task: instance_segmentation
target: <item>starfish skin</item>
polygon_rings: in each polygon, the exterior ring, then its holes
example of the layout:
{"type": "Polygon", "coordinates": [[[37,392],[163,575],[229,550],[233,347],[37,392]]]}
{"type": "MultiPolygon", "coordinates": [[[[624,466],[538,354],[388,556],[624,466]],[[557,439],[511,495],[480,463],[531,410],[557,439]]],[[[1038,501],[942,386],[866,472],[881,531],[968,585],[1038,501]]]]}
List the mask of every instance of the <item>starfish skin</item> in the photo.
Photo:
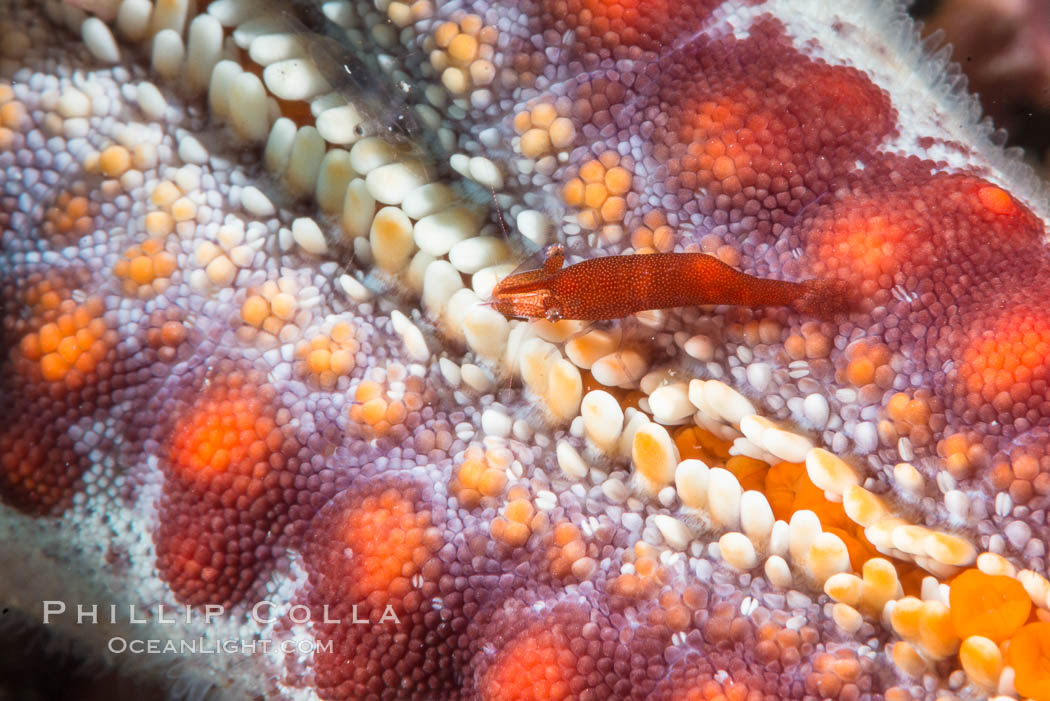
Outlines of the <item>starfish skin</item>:
{"type": "MultiPolygon", "coordinates": [[[[1044,189],[1000,142],[942,58],[930,59],[899,10],[856,3],[604,2],[282,4],[218,0],[194,15],[184,2],[24,5],[4,0],[0,38],[0,295],[4,367],[0,372],[0,598],[8,609],[122,668],[177,680],[171,693],[298,699],[928,699],[1046,696],[1046,512],[1050,499],[1050,319],[1042,302],[1050,278],[1044,189]],[[600,256],[706,252],[747,275],[792,283],[827,279],[860,301],[813,316],[791,308],[682,307],[606,324],[508,320],[488,300],[531,250],[560,243],[571,265],[600,256]]],[[[607,285],[578,297],[632,300],[632,290],[607,285]]]]}

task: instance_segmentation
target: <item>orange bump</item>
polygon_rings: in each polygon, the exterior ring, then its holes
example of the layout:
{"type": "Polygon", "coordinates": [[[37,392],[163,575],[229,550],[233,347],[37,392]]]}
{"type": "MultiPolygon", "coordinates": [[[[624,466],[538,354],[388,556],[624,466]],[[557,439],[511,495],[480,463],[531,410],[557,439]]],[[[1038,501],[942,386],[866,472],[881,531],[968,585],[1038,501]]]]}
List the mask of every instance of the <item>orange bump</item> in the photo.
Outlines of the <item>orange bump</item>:
{"type": "Polygon", "coordinates": [[[839,265],[847,266],[857,277],[868,280],[875,280],[881,275],[892,275],[899,266],[899,258],[905,254],[904,245],[909,238],[909,231],[886,215],[878,215],[866,218],[851,214],[845,214],[832,224],[830,231],[824,232],[819,243],[818,255],[824,260],[833,260],[839,265]]]}
{"type": "Polygon", "coordinates": [[[151,200],[153,204],[159,207],[167,207],[177,200],[182,194],[176,185],[170,181],[165,180],[158,183],[151,194],[151,200]]]}
{"type": "Polygon", "coordinates": [[[952,618],[949,608],[939,601],[924,601],[919,614],[918,625],[919,639],[924,649],[931,658],[938,659],[943,659],[956,653],[960,645],[960,641],[952,624],[952,618]]]}
{"type": "Polygon", "coordinates": [[[150,235],[158,237],[166,236],[174,231],[174,220],[168,212],[162,211],[155,211],[147,214],[145,218],[145,226],[146,230],[150,235]]]}
{"type": "Polygon", "coordinates": [[[770,466],[763,461],[745,456],[732,456],[727,460],[725,468],[736,476],[743,490],[756,490],[761,491],[765,485],[765,479],[770,466]]]}
{"type": "Polygon", "coordinates": [[[69,364],[63,357],[56,353],[49,353],[41,359],[41,370],[45,380],[52,381],[58,381],[63,379],[69,370],[69,364]]]}
{"type": "Polygon", "coordinates": [[[431,558],[442,542],[439,530],[432,526],[430,510],[417,511],[415,505],[406,499],[396,489],[387,489],[380,494],[367,497],[346,515],[340,536],[352,552],[352,578],[350,585],[352,594],[362,600],[366,599],[374,606],[383,606],[392,598],[399,601],[413,587],[411,580],[431,558]]]}
{"type": "Polygon", "coordinates": [[[985,637],[997,642],[1004,642],[1027,621],[1032,607],[1031,599],[1019,581],[1007,576],[986,574],[977,569],[968,569],[954,579],[950,587],[950,603],[952,624],[958,636],[964,638],[975,635],[985,637]]]}
{"type": "Polygon", "coordinates": [[[584,202],[585,192],[585,184],[580,178],[574,178],[567,183],[563,189],[562,196],[568,206],[578,207],[582,206],[584,202]]]}
{"type": "Polygon", "coordinates": [[[151,238],[126,250],[124,258],[116,263],[113,269],[114,275],[124,281],[123,287],[125,294],[144,298],[164,291],[171,276],[175,271],[177,264],[175,256],[165,251],[163,240],[156,238],[151,238]]]}
{"type": "Polygon", "coordinates": [[[580,178],[587,184],[600,184],[604,181],[605,169],[601,162],[597,160],[592,160],[585,163],[580,167],[579,174],[580,178]]]}
{"type": "Polygon", "coordinates": [[[849,362],[846,371],[848,381],[852,384],[858,386],[863,386],[871,383],[874,379],[875,367],[873,362],[867,357],[860,357],[849,362]]]}
{"type": "Polygon", "coordinates": [[[188,478],[208,478],[231,469],[237,474],[255,475],[255,466],[267,472],[269,455],[283,443],[283,437],[272,419],[265,415],[262,402],[248,389],[235,390],[219,387],[200,399],[189,412],[179,419],[173,432],[169,454],[172,465],[179,474],[188,478]]]}
{"type": "Polygon", "coordinates": [[[104,175],[111,177],[118,177],[124,174],[131,166],[131,155],[125,147],[118,145],[111,145],[102,151],[99,158],[99,165],[104,175]]]}
{"type": "Polygon", "coordinates": [[[572,691],[570,683],[575,673],[575,658],[564,635],[556,629],[541,628],[511,641],[490,670],[481,684],[481,697],[487,701],[558,701],[569,698],[572,691]]]}
{"type": "Polygon", "coordinates": [[[242,305],[241,314],[244,322],[256,327],[260,327],[265,319],[269,316],[269,304],[264,298],[259,295],[253,295],[248,297],[242,305]]]}
{"type": "MultiPolygon", "coordinates": [[[[39,362],[42,378],[50,382],[64,381],[72,388],[77,388],[83,384],[85,374],[94,371],[96,365],[116,342],[116,334],[108,329],[101,317],[103,306],[99,298],[91,298],[78,306],[71,300],[65,300],[55,305],[66,312],[54,317],[54,321],[43,324],[37,331],[26,334],[20,342],[19,348],[25,358],[39,362]]],[[[42,297],[50,295],[49,290],[42,297]]]]}
{"type": "Polygon", "coordinates": [[[608,191],[613,195],[624,195],[630,190],[632,181],[631,173],[621,166],[615,166],[607,171],[604,178],[604,183],[608,191]]]}
{"type": "Polygon", "coordinates": [[[764,490],[774,514],[775,518],[789,522],[792,514],[799,510],[812,510],[817,514],[824,528],[834,527],[852,532],[853,524],[846,515],[842,505],[828,501],[821,490],[809,479],[805,464],[782,462],[774,465],[766,473],[764,490]]]}
{"type": "Polygon", "coordinates": [[[546,101],[535,106],[531,111],[531,121],[534,126],[542,128],[549,128],[558,116],[557,111],[553,104],[546,101]]]}
{"type": "Polygon", "coordinates": [[[534,508],[530,501],[526,499],[516,499],[507,504],[505,511],[505,517],[510,521],[522,523],[528,523],[534,514],[534,508]]]}
{"type": "Polygon", "coordinates": [[[722,440],[706,429],[690,425],[675,432],[674,439],[679,451],[681,459],[699,459],[710,465],[714,462],[724,462],[730,458],[731,441],[722,440]]]}
{"type": "Polygon", "coordinates": [[[974,329],[970,340],[957,358],[959,378],[955,393],[972,409],[989,403],[1000,412],[1014,411],[1015,406],[1022,406],[1033,393],[1032,385],[1038,375],[1044,372],[1050,363],[1050,318],[1034,310],[1021,308],[1006,311],[988,329],[974,329]]]}
{"type": "Polygon", "coordinates": [[[1015,672],[1014,686],[1020,694],[1034,701],[1050,701],[1050,622],[1036,622],[1023,626],[1011,639],[1008,651],[1008,659],[1015,672]]]}
{"type": "Polygon", "coordinates": [[[449,43],[447,49],[449,56],[455,61],[462,63],[468,63],[474,59],[477,55],[478,49],[478,43],[477,39],[469,34],[461,33],[455,36],[449,43]]]}
{"type": "Polygon", "coordinates": [[[524,134],[532,125],[531,114],[527,111],[522,111],[515,114],[513,121],[513,125],[516,132],[520,135],[524,134]]]}
{"type": "Polygon", "coordinates": [[[977,192],[977,196],[981,204],[987,209],[995,214],[1006,215],[1015,213],[1017,209],[1012,197],[1004,189],[994,186],[986,186],[980,188],[977,192]]]}
{"type": "Polygon", "coordinates": [[[23,103],[17,100],[13,100],[0,106],[0,125],[13,131],[20,131],[28,124],[28,114],[23,103]]]}
{"type": "Polygon", "coordinates": [[[83,236],[93,231],[93,215],[96,208],[86,197],[79,195],[74,196],[70,191],[64,191],[58,195],[54,204],[45,211],[45,231],[56,234],[65,235],[83,236]]]}

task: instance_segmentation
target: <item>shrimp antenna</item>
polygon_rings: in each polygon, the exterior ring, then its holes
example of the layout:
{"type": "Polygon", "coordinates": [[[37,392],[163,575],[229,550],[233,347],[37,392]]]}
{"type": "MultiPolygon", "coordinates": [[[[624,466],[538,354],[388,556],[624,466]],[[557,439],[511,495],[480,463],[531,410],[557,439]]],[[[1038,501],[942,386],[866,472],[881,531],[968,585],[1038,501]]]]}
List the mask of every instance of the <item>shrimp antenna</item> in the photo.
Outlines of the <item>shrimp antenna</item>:
{"type": "Polygon", "coordinates": [[[505,238],[509,238],[509,235],[495,191],[494,187],[490,186],[490,193],[491,191],[495,211],[496,211],[501,230],[505,238]]]}

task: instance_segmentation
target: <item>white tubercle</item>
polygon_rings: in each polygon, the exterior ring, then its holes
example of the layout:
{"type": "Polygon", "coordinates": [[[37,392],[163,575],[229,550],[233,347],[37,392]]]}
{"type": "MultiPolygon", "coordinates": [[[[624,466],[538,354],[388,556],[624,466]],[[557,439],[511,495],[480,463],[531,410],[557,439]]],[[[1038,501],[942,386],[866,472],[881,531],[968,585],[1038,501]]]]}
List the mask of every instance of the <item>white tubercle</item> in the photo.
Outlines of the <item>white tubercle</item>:
{"type": "Polygon", "coordinates": [[[203,92],[208,86],[213,69],[222,57],[223,41],[223,28],[215,18],[207,14],[200,14],[191,21],[188,32],[186,78],[189,85],[196,92],[203,92]]]}
{"type": "Polygon", "coordinates": [[[232,37],[236,46],[242,49],[248,49],[255,38],[265,35],[279,33],[286,30],[286,25],[282,17],[272,14],[263,14],[238,24],[232,33],[232,37]]]}
{"type": "Polygon", "coordinates": [[[155,3],[150,23],[150,33],[155,34],[163,30],[171,31],[181,35],[185,26],[188,10],[188,0],[167,0],[155,3]]]}
{"type": "Polygon", "coordinates": [[[753,490],[748,490],[741,495],[740,506],[742,530],[758,548],[762,548],[768,543],[775,520],[770,504],[763,493],[753,490]]]}
{"type": "Polygon", "coordinates": [[[813,448],[813,442],[806,437],[780,428],[774,428],[763,433],[764,447],[767,451],[780,460],[791,462],[802,462],[813,448]]]}
{"type": "Polygon", "coordinates": [[[519,370],[524,384],[536,395],[543,396],[549,385],[549,375],[550,369],[554,362],[562,356],[555,345],[534,337],[522,342],[520,350],[519,363],[519,370]]]}
{"type": "Polygon", "coordinates": [[[256,75],[248,72],[241,72],[232,78],[229,90],[229,119],[234,130],[241,138],[253,142],[260,142],[265,139],[270,128],[267,106],[268,97],[261,81],[256,75]]]}
{"type": "MultiPolygon", "coordinates": [[[[229,60],[222,60],[215,66],[210,75],[208,90],[208,96],[209,110],[213,118],[220,120],[229,119],[231,112],[231,94],[235,79],[244,72],[236,61],[229,60]]],[[[252,75],[263,91],[263,104],[265,104],[265,91],[262,87],[261,82],[256,76],[252,75]]],[[[269,128],[269,120],[265,119],[268,128],[269,128]]]]}
{"type": "Polygon", "coordinates": [[[516,218],[516,224],[519,232],[538,246],[544,246],[548,243],[552,227],[549,217],[541,211],[525,209],[519,212],[516,218]]]}
{"type": "Polygon", "coordinates": [[[856,606],[860,604],[863,592],[864,582],[861,578],[851,573],[842,572],[828,576],[823,585],[823,589],[826,594],[837,602],[845,603],[851,606],[856,606]]]}
{"type": "Polygon", "coordinates": [[[925,488],[925,480],[919,471],[911,464],[906,462],[902,462],[897,464],[894,468],[894,480],[900,488],[912,496],[917,497],[921,496],[924,492],[925,488]]]}
{"type": "Polygon", "coordinates": [[[267,170],[272,173],[282,173],[289,159],[293,142],[297,132],[296,124],[290,119],[283,117],[276,120],[270,128],[263,154],[263,161],[267,170]]]}
{"type": "Polygon", "coordinates": [[[464,326],[467,315],[480,301],[476,294],[469,288],[460,288],[449,299],[445,313],[441,319],[443,330],[449,337],[462,342],[466,341],[464,326]]]}
{"type": "Polygon", "coordinates": [[[632,462],[632,479],[644,494],[655,495],[660,489],[673,483],[678,462],[678,450],[664,426],[650,422],[640,428],[635,432],[631,450],[632,462]]]}
{"type": "Polygon", "coordinates": [[[263,81],[270,92],[279,98],[287,100],[308,100],[330,90],[330,86],[310,60],[296,58],[273,63],[265,67],[263,71],[263,81]]]}
{"type": "Polygon", "coordinates": [[[259,36],[252,40],[249,49],[249,56],[253,62],[264,68],[272,64],[290,59],[303,58],[306,53],[301,41],[296,35],[284,33],[274,33],[259,36]]]}
{"type": "Polygon", "coordinates": [[[742,493],[741,487],[736,477],[729,471],[722,468],[711,468],[708,484],[708,510],[716,527],[729,530],[739,529],[740,519],[740,504],[742,493]]]}
{"type": "Polygon", "coordinates": [[[410,358],[416,362],[427,362],[431,356],[424,337],[419,328],[401,312],[394,309],[391,314],[391,320],[394,330],[402,339],[410,358]]]}
{"type": "Polygon", "coordinates": [[[81,26],[81,36],[85,45],[94,57],[100,62],[111,64],[119,62],[120,58],[120,52],[115,39],[108,26],[100,19],[96,17],[88,17],[81,26]]]}
{"type": "Polygon", "coordinates": [[[357,175],[350,164],[349,152],[343,149],[334,148],[327,150],[321,162],[314,196],[319,207],[325,212],[331,214],[337,214],[341,213],[347,188],[350,181],[357,175]]]}
{"type": "Polygon", "coordinates": [[[376,265],[385,272],[395,274],[403,271],[416,248],[412,233],[412,222],[399,207],[389,206],[379,210],[372,221],[369,237],[376,265]]]}
{"type": "Polygon", "coordinates": [[[207,13],[214,17],[225,27],[235,27],[253,18],[261,10],[258,2],[244,0],[215,0],[208,5],[207,13]]]}
{"type": "Polygon", "coordinates": [[[684,551],[688,548],[693,538],[693,534],[683,522],[673,517],[666,515],[659,514],[653,516],[652,520],[669,546],[675,550],[684,551]]]}
{"type": "Polygon", "coordinates": [[[582,369],[589,369],[600,359],[614,352],[620,343],[620,337],[618,333],[601,330],[593,330],[571,338],[565,345],[566,356],[575,364],[582,369]]]}
{"type": "Polygon", "coordinates": [[[564,358],[560,358],[551,366],[547,393],[545,397],[548,408],[556,421],[565,423],[579,415],[583,389],[583,382],[579,370],[570,362],[564,358]]]}
{"type": "Polygon", "coordinates": [[[582,480],[586,478],[590,469],[587,464],[572,445],[567,440],[562,440],[558,442],[556,449],[556,455],[560,468],[569,478],[577,480],[582,480]]]}
{"type": "Polygon", "coordinates": [[[645,373],[648,368],[645,358],[637,351],[633,349],[624,349],[602,357],[592,365],[591,371],[596,381],[606,386],[631,387],[635,385],[645,373]]]}
{"type": "Polygon", "coordinates": [[[436,260],[426,267],[423,282],[422,304],[432,319],[438,319],[444,316],[449,301],[455,293],[463,287],[461,275],[451,264],[444,260],[436,260]]]}
{"type": "Polygon", "coordinates": [[[834,454],[822,448],[812,448],[804,458],[809,478],[817,487],[824,490],[829,499],[840,502],[844,493],[849,487],[860,484],[859,476],[852,466],[834,454]]]}
{"type": "Polygon", "coordinates": [[[811,510],[799,510],[792,514],[789,524],[789,539],[788,548],[792,562],[799,566],[804,566],[808,555],[810,546],[822,531],[818,516],[811,510]]]}
{"type": "Polygon", "coordinates": [[[365,120],[353,103],[348,103],[325,110],[318,115],[315,121],[315,125],[322,136],[327,142],[339,145],[346,145],[358,141],[361,137],[361,133],[365,120]]]}
{"type": "Polygon", "coordinates": [[[500,356],[506,347],[509,330],[509,322],[504,316],[491,307],[479,304],[469,310],[463,322],[463,330],[468,344],[478,355],[488,359],[495,360],[500,356]]]}
{"type": "Polygon", "coordinates": [[[976,560],[976,567],[986,574],[1016,577],[1017,571],[1013,564],[1000,555],[989,552],[984,552],[979,555],[976,560]]]}
{"type": "Polygon", "coordinates": [[[170,29],[165,29],[154,35],[152,47],[151,64],[154,71],[167,80],[174,80],[181,71],[185,55],[185,47],[181,35],[170,29]]]}
{"type": "Polygon", "coordinates": [[[665,385],[654,390],[649,396],[649,404],[655,421],[667,425],[673,425],[681,423],[689,419],[694,412],[694,408],[688,399],[688,385],[682,382],[665,385]]]}
{"type": "Polygon", "coordinates": [[[325,143],[316,128],[312,126],[305,126],[298,129],[292,143],[288,162],[284,172],[285,182],[292,192],[300,196],[306,196],[314,192],[322,160],[325,153],[325,143]]]}
{"type": "Polygon", "coordinates": [[[157,121],[162,121],[165,115],[167,108],[167,102],[160,90],[151,82],[143,81],[136,86],[136,100],[140,108],[146,116],[157,121]]]}
{"type": "Polygon", "coordinates": [[[446,255],[454,245],[474,235],[478,225],[476,212],[463,206],[453,206],[421,219],[415,223],[414,238],[419,248],[436,257],[446,255]]]}
{"type": "Polygon", "coordinates": [[[503,176],[498,167],[494,162],[486,158],[479,156],[473,156],[469,162],[469,177],[487,188],[498,190],[502,190],[504,183],[503,176]]]}
{"type": "Polygon", "coordinates": [[[353,239],[370,235],[375,214],[376,202],[368,191],[365,181],[361,178],[353,178],[347,186],[342,205],[341,225],[347,239],[353,239]]]}
{"type": "Polygon", "coordinates": [[[294,240],[301,248],[309,253],[316,255],[324,254],[328,250],[324,234],[314,219],[309,217],[302,217],[294,220],[291,227],[294,240]]]}
{"type": "Polygon", "coordinates": [[[648,417],[645,413],[629,407],[624,413],[626,420],[618,445],[618,451],[621,456],[631,456],[634,444],[634,438],[637,431],[651,423],[648,417]]]}
{"type": "Polygon", "coordinates": [[[382,204],[393,205],[400,204],[410,192],[425,184],[427,180],[425,170],[419,161],[397,161],[380,166],[367,173],[366,182],[369,192],[376,201],[382,204]]]}
{"type": "Polygon", "coordinates": [[[788,523],[782,520],[775,521],[770,535],[769,546],[769,551],[771,554],[778,555],[785,558],[789,556],[790,534],[790,527],[788,523]]]}
{"type": "Polygon", "coordinates": [[[715,380],[710,380],[703,383],[703,391],[707,404],[718,412],[719,418],[732,425],[738,426],[745,416],[757,414],[755,408],[747,398],[721,381],[715,380]]]}
{"type": "Polygon", "coordinates": [[[679,498],[685,506],[697,510],[702,510],[706,508],[710,471],[709,467],[701,461],[696,459],[688,459],[680,462],[676,468],[675,475],[675,483],[679,498]]]}
{"type": "Polygon", "coordinates": [[[790,569],[786,561],[780,555],[773,555],[766,559],[764,567],[764,572],[767,579],[772,585],[780,589],[785,590],[791,588],[793,581],[790,569]]]}
{"type": "Polygon", "coordinates": [[[729,532],[721,536],[718,542],[719,550],[723,560],[731,567],[739,571],[747,571],[754,568],[758,562],[757,554],[753,545],[746,535],[736,532],[729,532]]]}
{"type": "Polygon", "coordinates": [[[814,428],[819,430],[825,427],[830,417],[830,407],[826,397],[820,394],[813,393],[806,396],[803,402],[803,412],[808,421],[810,421],[814,428]]]}
{"type": "Polygon", "coordinates": [[[406,195],[401,205],[408,216],[417,220],[438,212],[455,203],[459,197],[455,190],[444,183],[437,182],[424,184],[406,195]]]}
{"type": "Polygon", "coordinates": [[[510,255],[509,248],[502,239],[486,236],[476,236],[462,241],[454,245],[449,252],[449,260],[457,269],[466,274],[473,274],[486,267],[500,263],[510,255]]]}
{"type": "Polygon", "coordinates": [[[813,581],[822,585],[830,576],[849,571],[850,563],[848,551],[842,540],[833,533],[823,532],[816,536],[810,545],[806,560],[806,566],[807,572],[813,581]]]}
{"type": "Polygon", "coordinates": [[[152,3],[148,0],[122,0],[118,9],[115,24],[118,31],[123,37],[130,41],[135,42],[145,39],[149,31],[150,19],[152,12],[152,3]]]}
{"type": "Polygon", "coordinates": [[[350,150],[351,158],[351,164],[357,173],[366,175],[374,169],[395,161],[398,155],[390,144],[377,137],[367,137],[356,142],[350,150]]]}

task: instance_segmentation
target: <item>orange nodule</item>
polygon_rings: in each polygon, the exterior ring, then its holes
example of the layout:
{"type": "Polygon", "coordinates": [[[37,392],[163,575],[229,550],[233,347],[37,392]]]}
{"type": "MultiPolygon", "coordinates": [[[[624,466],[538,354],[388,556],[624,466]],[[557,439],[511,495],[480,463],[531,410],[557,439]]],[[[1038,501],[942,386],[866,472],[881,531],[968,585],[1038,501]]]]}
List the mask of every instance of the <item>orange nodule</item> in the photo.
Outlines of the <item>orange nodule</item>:
{"type": "Polygon", "coordinates": [[[489,701],[559,701],[571,695],[570,681],[575,672],[574,657],[563,635],[547,627],[512,641],[488,673],[482,685],[483,697],[489,701]]]}
{"type": "Polygon", "coordinates": [[[1036,622],[1024,626],[1012,637],[1008,653],[1008,659],[1015,672],[1014,685],[1018,693],[1034,701],[1050,701],[1050,622],[1036,622]]]}
{"type": "Polygon", "coordinates": [[[1031,599],[1020,582],[1008,576],[987,574],[977,569],[968,569],[956,577],[950,587],[950,602],[952,622],[956,632],[963,639],[973,635],[983,636],[997,642],[1005,641],[1027,621],[1032,607],[1031,599]]]}
{"type": "Polygon", "coordinates": [[[266,443],[281,440],[280,432],[275,430],[271,420],[264,415],[261,403],[250,393],[231,394],[221,388],[206,396],[178,421],[171,440],[170,459],[173,467],[184,476],[219,473],[234,469],[241,473],[251,472],[257,460],[264,462],[271,450],[266,443]]]}
{"type": "Polygon", "coordinates": [[[754,490],[761,491],[765,484],[765,478],[770,466],[763,461],[745,456],[732,456],[727,460],[725,468],[736,476],[743,490],[754,490]]]}
{"type": "Polygon", "coordinates": [[[977,195],[980,202],[986,209],[996,214],[1005,215],[1014,213],[1017,209],[1011,196],[1004,189],[994,186],[985,186],[978,190],[977,195]]]}
{"type": "Polygon", "coordinates": [[[729,460],[732,441],[724,441],[711,432],[699,427],[694,426],[681,429],[674,434],[674,438],[682,459],[694,458],[703,460],[708,463],[729,460]]]}
{"type": "Polygon", "coordinates": [[[766,474],[764,490],[775,517],[780,520],[789,521],[793,513],[799,510],[811,510],[817,514],[824,528],[835,527],[850,531],[853,525],[846,515],[842,505],[828,501],[820,488],[816,487],[810,479],[805,464],[782,462],[771,467],[766,474]]]}
{"type": "Polygon", "coordinates": [[[385,604],[389,595],[407,591],[413,576],[420,571],[433,552],[437,531],[431,527],[431,515],[429,511],[419,511],[395,489],[388,489],[378,495],[369,496],[346,516],[342,533],[343,540],[352,549],[353,555],[351,590],[356,597],[363,598],[367,597],[375,604],[385,604]]]}

